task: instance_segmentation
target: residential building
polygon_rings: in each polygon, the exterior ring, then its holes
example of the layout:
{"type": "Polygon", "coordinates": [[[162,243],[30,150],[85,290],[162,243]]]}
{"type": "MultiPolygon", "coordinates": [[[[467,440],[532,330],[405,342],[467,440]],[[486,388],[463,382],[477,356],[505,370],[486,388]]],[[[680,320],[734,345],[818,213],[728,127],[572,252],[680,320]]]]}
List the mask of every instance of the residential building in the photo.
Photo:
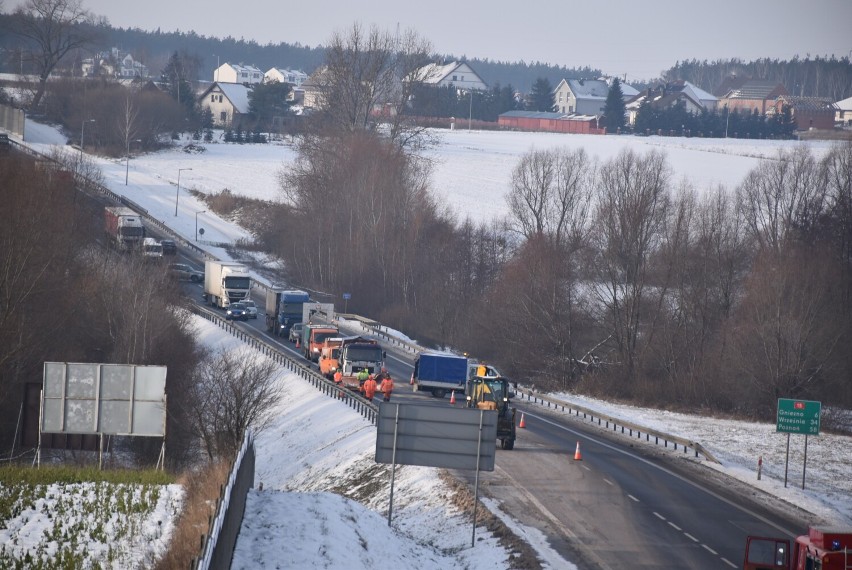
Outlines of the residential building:
{"type": "Polygon", "coordinates": [[[236,83],[224,83],[214,82],[199,95],[199,102],[202,107],[211,111],[215,126],[228,128],[237,127],[249,112],[249,100],[248,95],[251,88],[245,85],[236,83]]]}
{"type": "Polygon", "coordinates": [[[425,85],[430,85],[438,87],[447,87],[451,86],[461,90],[487,90],[488,86],[474,70],[470,67],[469,63],[456,61],[448,64],[440,64],[434,63],[423,67],[418,70],[415,75],[425,85]]]}
{"type": "Polygon", "coordinates": [[[263,82],[264,74],[257,67],[250,65],[225,63],[214,70],[213,81],[220,84],[227,83],[245,84],[250,85],[259,84],[263,82]]]}
{"type": "MultiPolygon", "coordinates": [[[[557,112],[568,114],[591,115],[600,117],[603,113],[609,91],[614,78],[602,78],[597,80],[581,79],[563,79],[554,90],[554,96],[555,108],[557,112]]],[[[624,102],[628,101],[639,93],[635,88],[625,83],[620,83],[624,102]]]]}
{"type": "Polygon", "coordinates": [[[852,126],[852,97],[834,103],[837,109],[835,113],[835,123],[840,126],[852,126]]]}
{"type": "Polygon", "coordinates": [[[838,107],[828,98],[783,95],[778,97],[766,114],[770,117],[783,112],[785,108],[789,109],[792,117],[796,124],[796,129],[801,131],[814,129],[825,130],[830,130],[834,128],[835,113],[838,107]]]}
{"type": "Polygon", "coordinates": [[[774,107],[776,99],[780,96],[789,94],[783,85],[777,82],[771,81],[754,80],[740,77],[729,77],[715,90],[715,94],[718,98],[718,109],[726,108],[730,111],[738,111],[751,114],[756,110],[760,115],[765,115],[769,109],[774,107]]]}
{"type": "Polygon", "coordinates": [[[128,53],[121,51],[113,47],[110,51],[97,53],[95,57],[83,59],[81,63],[81,69],[82,75],[91,77],[96,75],[123,78],[145,78],[149,77],[149,70],[145,65],[137,61],[128,53]]]}
{"type": "Polygon", "coordinates": [[[298,70],[292,70],[281,68],[276,68],[274,67],[265,72],[263,82],[269,82],[276,81],[280,83],[286,83],[296,88],[300,87],[308,78],[307,74],[298,70]]]}
{"type": "Polygon", "coordinates": [[[684,80],[678,80],[644,90],[627,102],[625,107],[628,125],[634,125],[640,107],[646,103],[657,109],[668,109],[679,103],[683,104],[686,110],[692,114],[698,114],[704,111],[712,111],[716,109],[718,104],[718,99],[711,94],[684,80]]]}

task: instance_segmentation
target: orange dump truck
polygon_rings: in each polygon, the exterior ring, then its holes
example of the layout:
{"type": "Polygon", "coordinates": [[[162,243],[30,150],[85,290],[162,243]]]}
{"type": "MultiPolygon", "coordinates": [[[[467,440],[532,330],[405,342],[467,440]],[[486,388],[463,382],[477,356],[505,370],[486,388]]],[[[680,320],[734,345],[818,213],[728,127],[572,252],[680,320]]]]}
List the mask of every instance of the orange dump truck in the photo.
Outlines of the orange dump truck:
{"type": "Polygon", "coordinates": [[[305,358],[311,361],[315,362],[319,361],[320,352],[327,338],[339,336],[339,331],[337,327],[321,324],[315,324],[307,323],[303,329],[301,347],[302,352],[305,358]]]}
{"type": "Polygon", "coordinates": [[[339,366],[339,358],[341,350],[340,348],[344,341],[344,337],[331,337],[326,338],[321,349],[318,363],[320,371],[327,379],[332,379],[339,366]]]}

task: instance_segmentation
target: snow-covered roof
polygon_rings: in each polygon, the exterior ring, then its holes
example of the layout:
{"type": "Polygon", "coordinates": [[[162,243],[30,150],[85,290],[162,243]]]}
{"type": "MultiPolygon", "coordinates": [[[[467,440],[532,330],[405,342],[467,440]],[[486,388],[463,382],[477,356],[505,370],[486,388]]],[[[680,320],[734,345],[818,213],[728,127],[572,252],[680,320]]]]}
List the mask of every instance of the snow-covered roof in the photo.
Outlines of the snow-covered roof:
{"type": "Polygon", "coordinates": [[[252,89],[242,84],[230,83],[214,82],[200,95],[201,99],[209,93],[217,89],[223,93],[233,106],[236,112],[241,114],[245,114],[249,112],[249,107],[248,94],[252,89]]]}
{"type": "Polygon", "coordinates": [[[852,97],[850,97],[837,102],[835,104],[838,110],[845,111],[852,111],[852,97]]]}
{"type": "Polygon", "coordinates": [[[606,81],[596,80],[568,79],[567,82],[570,89],[577,99],[605,100],[609,91],[609,86],[606,81]]]}
{"type": "Polygon", "coordinates": [[[461,61],[457,61],[447,64],[440,64],[434,63],[424,66],[417,70],[414,74],[415,81],[419,81],[426,85],[439,85],[443,82],[448,82],[458,87],[465,89],[486,89],[487,86],[480,76],[475,72],[467,62],[461,61]]]}
{"type": "Polygon", "coordinates": [[[252,65],[225,63],[239,73],[247,73],[245,74],[257,73],[262,74],[259,68],[252,65]]]}

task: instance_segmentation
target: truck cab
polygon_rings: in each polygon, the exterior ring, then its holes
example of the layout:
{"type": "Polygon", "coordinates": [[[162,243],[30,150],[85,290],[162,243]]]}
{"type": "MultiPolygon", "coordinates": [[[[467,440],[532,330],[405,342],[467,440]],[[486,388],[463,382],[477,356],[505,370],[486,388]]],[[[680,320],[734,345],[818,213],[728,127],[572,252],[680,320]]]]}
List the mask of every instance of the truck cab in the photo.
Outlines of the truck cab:
{"type": "Polygon", "coordinates": [[[142,248],[142,254],[146,259],[155,260],[160,260],[163,256],[163,248],[161,243],[153,238],[147,237],[143,239],[142,248]]]}
{"type": "Polygon", "coordinates": [[[852,570],[852,528],[843,528],[809,527],[808,534],[797,537],[793,543],[785,538],[773,538],[748,536],[743,565],[743,570],[852,570]]]}
{"type": "Polygon", "coordinates": [[[339,330],[335,327],[327,325],[313,324],[308,324],[303,328],[302,351],[305,358],[313,362],[318,362],[321,349],[323,344],[327,338],[339,336],[339,330]]]}
{"type": "Polygon", "coordinates": [[[339,366],[339,360],[343,338],[341,337],[331,337],[326,338],[321,349],[318,363],[320,371],[327,379],[332,379],[339,366]]]}

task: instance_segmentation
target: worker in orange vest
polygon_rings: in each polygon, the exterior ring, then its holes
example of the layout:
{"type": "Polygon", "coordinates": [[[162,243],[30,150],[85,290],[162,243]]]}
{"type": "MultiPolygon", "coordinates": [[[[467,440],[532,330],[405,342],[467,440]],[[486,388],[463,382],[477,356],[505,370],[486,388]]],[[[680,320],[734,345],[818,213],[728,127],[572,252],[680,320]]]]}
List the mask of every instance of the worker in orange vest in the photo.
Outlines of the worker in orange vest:
{"type": "Polygon", "coordinates": [[[393,381],[386,368],[382,368],[381,374],[382,378],[381,384],[379,389],[384,395],[384,401],[388,402],[390,400],[394,385],[393,386],[393,381]]]}
{"type": "Polygon", "coordinates": [[[361,390],[367,400],[372,401],[377,389],[377,385],[375,379],[371,373],[361,388],[361,390]]]}
{"type": "Polygon", "coordinates": [[[339,368],[335,373],[333,377],[334,382],[339,385],[342,383],[342,372],[339,368]]]}

